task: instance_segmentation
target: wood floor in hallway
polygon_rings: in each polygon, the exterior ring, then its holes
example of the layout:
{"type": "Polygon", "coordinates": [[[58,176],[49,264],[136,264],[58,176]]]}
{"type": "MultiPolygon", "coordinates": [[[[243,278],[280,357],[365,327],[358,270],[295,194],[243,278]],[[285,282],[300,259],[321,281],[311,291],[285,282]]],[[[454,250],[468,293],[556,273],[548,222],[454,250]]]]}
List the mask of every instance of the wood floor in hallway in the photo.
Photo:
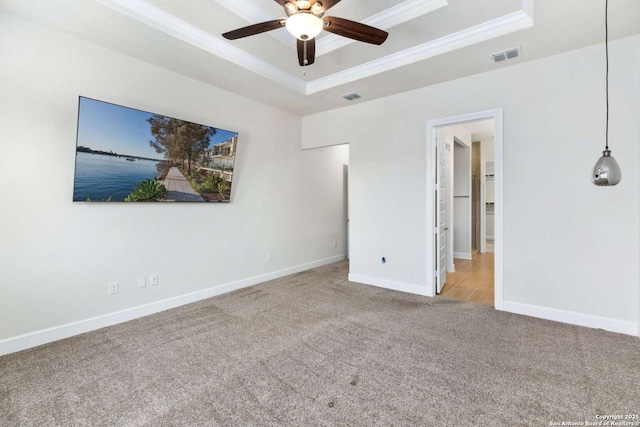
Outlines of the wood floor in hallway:
{"type": "Polygon", "coordinates": [[[456,259],[454,261],[456,271],[452,273],[447,273],[447,279],[444,287],[442,291],[439,295],[445,297],[479,303],[494,306],[494,253],[473,253],[472,260],[456,259]]]}

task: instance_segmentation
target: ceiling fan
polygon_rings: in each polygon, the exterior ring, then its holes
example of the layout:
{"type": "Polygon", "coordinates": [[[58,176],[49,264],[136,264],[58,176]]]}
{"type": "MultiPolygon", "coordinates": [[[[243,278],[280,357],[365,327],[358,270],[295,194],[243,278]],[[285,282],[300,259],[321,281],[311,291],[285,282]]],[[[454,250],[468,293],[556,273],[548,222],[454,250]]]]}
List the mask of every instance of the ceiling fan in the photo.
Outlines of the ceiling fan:
{"type": "Polygon", "coordinates": [[[241,28],[222,34],[226,39],[233,40],[285,27],[293,35],[297,38],[297,45],[298,57],[300,66],[312,65],[315,60],[315,38],[323,29],[337,35],[372,44],[380,45],[386,40],[388,33],[377,28],[343,18],[324,16],[325,12],[342,0],[274,0],[284,8],[288,17],[260,23],[241,28]]]}

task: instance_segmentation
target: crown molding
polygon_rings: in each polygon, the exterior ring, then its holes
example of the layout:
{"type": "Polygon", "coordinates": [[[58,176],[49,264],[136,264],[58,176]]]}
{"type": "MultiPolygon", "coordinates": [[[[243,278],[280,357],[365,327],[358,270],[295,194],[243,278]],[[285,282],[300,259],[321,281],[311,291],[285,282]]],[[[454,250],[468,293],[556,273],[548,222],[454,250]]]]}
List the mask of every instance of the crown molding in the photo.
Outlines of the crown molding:
{"type": "MultiPolygon", "coordinates": [[[[401,3],[363,20],[362,23],[386,30],[449,5],[448,0],[406,0],[401,3]]],[[[241,3],[236,0],[213,0],[238,16],[250,23],[256,23],[278,19],[254,3],[241,3]]],[[[331,34],[328,34],[317,39],[316,46],[316,58],[335,50],[356,42],[351,39],[331,34]]],[[[294,51],[296,46],[289,33],[280,31],[273,31],[268,33],[294,51]]]]}
{"type": "MultiPolygon", "coordinates": [[[[522,0],[521,10],[426,43],[308,82],[283,71],[279,68],[244,51],[142,0],[95,0],[95,1],[156,29],[296,91],[302,94],[310,95],[394,69],[530,27],[534,26],[533,13],[533,0],[522,0]]],[[[448,4],[447,0],[408,0],[383,13],[375,15],[363,21],[380,27],[397,25],[424,14],[426,10],[435,10],[448,4]]],[[[235,12],[242,10],[244,14],[250,14],[248,21],[253,22],[263,20],[265,12],[253,7],[242,9],[235,0],[214,0],[235,12]]],[[[327,52],[335,42],[328,41],[322,48],[327,52]]],[[[336,37],[341,44],[344,38],[336,37]]]]}
{"type": "Polygon", "coordinates": [[[194,46],[281,84],[300,93],[306,93],[306,83],[301,79],[285,72],[269,63],[243,51],[220,39],[142,0],[94,0],[127,16],[194,46]]]}
{"type": "MultiPolygon", "coordinates": [[[[445,7],[449,4],[447,0],[406,0],[406,1],[363,20],[362,23],[385,30],[386,30],[432,12],[441,8],[445,7]]],[[[354,40],[332,34],[319,38],[316,45],[316,57],[320,56],[348,45],[356,42],[354,40]]]]}
{"type": "Polygon", "coordinates": [[[258,2],[244,2],[236,0],[213,0],[217,3],[247,21],[251,24],[277,19],[279,18],[269,13],[257,5],[258,2]]]}
{"type": "Polygon", "coordinates": [[[521,10],[487,22],[411,48],[387,56],[307,83],[306,95],[310,95],[322,91],[404,66],[455,50],[459,49],[517,31],[534,26],[533,19],[525,11],[521,10]]]}

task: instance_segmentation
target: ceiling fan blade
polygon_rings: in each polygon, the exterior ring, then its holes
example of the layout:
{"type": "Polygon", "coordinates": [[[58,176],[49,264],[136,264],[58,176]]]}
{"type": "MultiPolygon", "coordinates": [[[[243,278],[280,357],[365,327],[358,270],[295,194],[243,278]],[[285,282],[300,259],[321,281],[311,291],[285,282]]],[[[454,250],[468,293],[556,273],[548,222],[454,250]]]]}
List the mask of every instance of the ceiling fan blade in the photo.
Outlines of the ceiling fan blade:
{"type": "Polygon", "coordinates": [[[316,47],[315,38],[305,41],[297,39],[297,45],[298,57],[300,66],[310,65],[314,63],[315,59],[315,53],[316,47]],[[305,63],[305,59],[308,61],[305,63]],[[304,50],[306,46],[306,51],[304,50]]]}
{"type": "Polygon", "coordinates": [[[357,22],[342,18],[334,17],[324,17],[322,18],[325,22],[324,30],[341,36],[368,43],[372,44],[381,45],[388,38],[388,33],[380,29],[357,22]]]}
{"type": "Polygon", "coordinates": [[[277,20],[269,21],[256,24],[241,28],[222,34],[226,39],[233,40],[262,33],[280,28],[282,28],[286,19],[279,19],[277,20]]]}
{"type": "Polygon", "coordinates": [[[313,0],[311,1],[311,5],[312,7],[315,3],[319,3],[322,5],[320,9],[320,13],[324,13],[332,7],[341,1],[342,0],[313,0]]]}

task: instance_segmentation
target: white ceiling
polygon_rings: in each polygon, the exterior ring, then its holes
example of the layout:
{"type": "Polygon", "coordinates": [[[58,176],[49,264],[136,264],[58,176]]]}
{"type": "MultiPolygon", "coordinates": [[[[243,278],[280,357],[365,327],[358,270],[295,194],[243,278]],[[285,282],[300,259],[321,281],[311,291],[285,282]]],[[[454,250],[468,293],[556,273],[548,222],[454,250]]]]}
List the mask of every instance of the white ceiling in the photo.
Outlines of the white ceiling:
{"type": "Polygon", "coordinates": [[[473,142],[482,141],[493,139],[494,135],[494,122],[493,118],[488,120],[483,120],[461,124],[465,129],[471,133],[471,137],[473,142]]]}
{"type": "MultiPolygon", "coordinates": [[[[294,39],[285,28],[230,42],[221,37],[222,33],[250,24],[285,17],[282,7],[270,0],[0,0],[0,10],[22,17],[158,66],[292,112],[305,115],[422,87],[599,43],[604,40],[604,0],[343,0],[328,12],[326,16],[336,16],[363,22],[384,29],[391,34],[381,47],[357,42],[324,32],[318,39],[316,62],[304,70],[298,65],[294,39]],[[523,57],[495,64],[488,59],[492,53],[517,46],[522,46],[523,57]],[[357,91],[363,98],[350,102],[342,99],[341,95],[357,91]]],[[[615,0],[609,5],[610,39],[640,33],[640,0],[615,0]]]]}

